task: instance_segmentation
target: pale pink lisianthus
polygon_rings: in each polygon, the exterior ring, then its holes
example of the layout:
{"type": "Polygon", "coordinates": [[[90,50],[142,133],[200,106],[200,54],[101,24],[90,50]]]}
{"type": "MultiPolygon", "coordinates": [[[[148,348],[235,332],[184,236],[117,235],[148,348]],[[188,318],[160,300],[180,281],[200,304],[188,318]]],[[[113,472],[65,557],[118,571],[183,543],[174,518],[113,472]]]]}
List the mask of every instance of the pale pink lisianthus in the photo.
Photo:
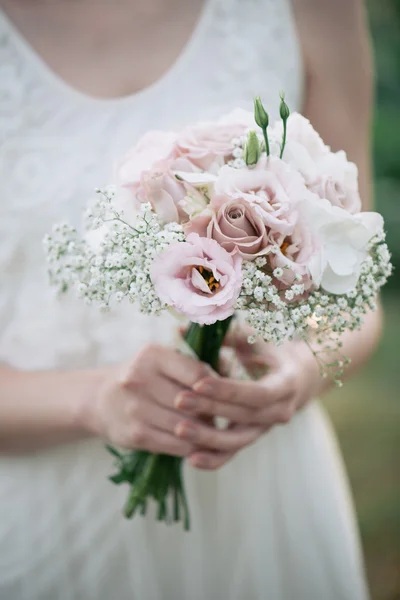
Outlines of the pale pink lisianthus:
{"type": "Polygon", "coordinates": [[[284,287],[291,285],[296,282],[304,285],[305,291],[315,287],[309,268],[310,263],[318,253],[320,249],[320,243],[318,239],[310,229],[304,219],[299,218],[291,235],[288,236],[275,247],[275,251],[268,256],[268,264],[272,271],[275,271],[274,276],[277,281],[282,283],[284,287]]]}
{"type": "Polygon", "coordinates": [[[239,196],[233,197],[218,195],[212,198],[208,209],[202,214],[190,221],[186,227],[186,232],[197,232],[199,235],[213,239],[219,243],[226,251],[231,252],[238,251],[244,259],[249,260],[268,254],[271,248],[271,243],[268,236],[268,230],[262,218],[255,210],[253,205],[239,196]]]}
{"type": "Polygon", "coordinates": [[[225,163],[232,155],[234,148],[232,141],[234,138],[238,138],[244,135],[251,121],[248,114],[243,111],[236,111],[217,122],[208,122],[185,128],[178,136],[176,143],[175,149],[178,154],[185,157],[202,170],[210,170],[215,171],[225,163]]]}
{"type": "Polygon", "coordinates": [[[134,203],[135,207],[140,203],[149,202],[162,223],[174,222],[185,223],[193,213],[200,212],[206,207],[207,203],[205,195],[215,179],[211,174],[203,173],[185,158],[173,156],[156,162],[151,168],[142,172],[138,181],[127,186],[131,196],[126,199],[125,211],[128,203],[134,203]]]}
{"type": "Polygon", "coordinates": [[[241,288],[242,280],[242,259],[238,253],[230,254],[215,241],[193,233],[187,236],[186,242],[173,243],[154,260],[151,270],[151,277],[157,294],[162,302],[172,307],[178,312],[192,321],[201,324],[212,324],[217,321],[226,319],[233,314],[235,304],[241,288]]]}
{"type": "Polygon", "coordinates": [[[166,223],[175,221],[180,222],[185,216],[183,212],[179,207],[180,201],[184,198],[186,191],[184,184],[176,177],[171,168],[173,163],[171,160],[163,160],[158,162],[149,170],[142,172],[139,183],[135,187],[136,198],[140,203],[149,202],[154,210],[157,214],[162,222],[166,223]]]}
{"type": "Polygon", "coordinates": [[[176,134],[172,132],[157,131],[153,131],[145,134],[134,147],[129,150],[116,164],[114,170],[114,178],[116,186],[116,192],[114,200],[115,207],[118,212],[123,212],[125,220],[132,225],[135,223],[138,205],[137,194],[141,178],[143,173],[153,168],[156,163],[175,156],[174,145],[176,138],[176,134]]]}
{"type": "Polygon", "coordinates": [[[174,221],[179,223],[187,221],[192,212],[201,212],[205,207],[207,202],[204,194],[213,183],[213,176],[201,172],[185,158],[172,158],[157,162],[152,168],[142,173],[139,181],[134,187],[136,200],[142,203],[149,202],[161,221],[165,223],[174,221]]]}

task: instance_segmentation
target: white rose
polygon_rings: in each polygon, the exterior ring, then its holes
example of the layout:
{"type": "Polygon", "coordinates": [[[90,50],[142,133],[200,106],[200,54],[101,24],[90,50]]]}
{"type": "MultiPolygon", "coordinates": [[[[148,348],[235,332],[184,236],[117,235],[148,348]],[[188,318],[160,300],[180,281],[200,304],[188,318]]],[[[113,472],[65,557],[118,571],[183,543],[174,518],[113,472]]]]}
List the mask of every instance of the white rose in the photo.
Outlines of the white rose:
{"type": "Polygon", "coordinates": [[[320,247],[310,260],[308,267],[314,283],[329,292],[335,294],[343,294],[354,288],[358,281],[362,264],[368,255],[368,244],[372,237],[383,230],[383,219],[378,213],[370,212],[351,214],[342,208],[332,205],[328,200],[322,199],[318,200],[306,199],[299,204],[299,210],[306,219],[311,230],[319,241],[320,247]]]}
{"type": "MultiPolygon", "coordinates": [[[[328,154],[330,149],[324,143],[319,135],[315,130],[307,119],[298,113],[291,113],[287,122],[287,137],[283,156],[283,160],[289,164],[302,175],[307,185],[312,184],[318,177],[317,161],[322,157],[328,154]]],[[[271,150],[273,154],[280,152],[280,145],[282,140],[283,128],[282,122],[278,121],[271,130],[271,150]]]]}
{"type": "MultiPolygon", "coordinates": [[[[287,122],[287,139],[282,159],[300,172],[310,190],[317,194],[321,198],[326,198],[334,205],[343,208],[349,212],[356,213],[361,210],[361,203],[358,188],[358,171],[356,165],[348,160],[345,151],[331,152],[329,147],[324,142],[308,120],[298,113],[292,113],[287,122]]],[[[271,146],[273,154],[279,152],[283,129],[282,123],[278,122],[273,128],[271,134],[272,139],[271,146]]]]}
{"type": "Polygon", "coordinates": [[[333,205],[338,206],[352,213],[358,213],[361,209],[361,202],[358,189],[358,170],[355,164],[347,160],[346,152],[341,151],[334,153],[330,152],[317,160],[316,165],[318,174],[317,179],[313,184],[309,186],[312,191],[322,198],[328,199],[333,205]]]}

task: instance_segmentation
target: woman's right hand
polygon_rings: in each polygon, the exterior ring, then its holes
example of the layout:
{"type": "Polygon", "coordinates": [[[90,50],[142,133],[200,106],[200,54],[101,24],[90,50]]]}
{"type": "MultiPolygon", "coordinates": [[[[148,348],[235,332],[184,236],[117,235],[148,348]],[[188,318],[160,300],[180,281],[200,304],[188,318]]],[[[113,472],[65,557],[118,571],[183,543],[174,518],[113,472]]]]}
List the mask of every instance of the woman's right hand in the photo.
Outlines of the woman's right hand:
{"type": "Polygon", "coordinates": [[[175,436],[174,431],[183,418],[188,418],[175,408],[174,403],[179,393],[192,388],[194,384],[213,372],[206,364],[183,355],[172,349],[159,345],[148,345],[141,351],[129,363],[105,369],[95,395],[85,403],[81,415],[85,427],[92,434],[99,436],[113,444],[124,448],[145,450],[154,453],[163,453],[178,456],[188,456],[194,449],[194,445],[175,436]]]}

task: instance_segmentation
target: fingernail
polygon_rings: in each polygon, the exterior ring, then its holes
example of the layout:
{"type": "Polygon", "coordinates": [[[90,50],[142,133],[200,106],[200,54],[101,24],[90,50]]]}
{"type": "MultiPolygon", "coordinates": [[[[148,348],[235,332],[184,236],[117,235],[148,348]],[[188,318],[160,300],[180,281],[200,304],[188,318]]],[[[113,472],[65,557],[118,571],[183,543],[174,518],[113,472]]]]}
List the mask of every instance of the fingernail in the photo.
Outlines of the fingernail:
{"type": "Polygon", "coordinates": [[[194,395],[184,394],[185,395],[178,396],[176,403],[177,408],[191,410],[195,408],[197,403],[194,395]]]}
{"type": "Polygon", "coordinates": [[[196,468],[205,469],[209,467],[209,461],[206,457],[199,455],[201,456],[195,456],[191,458],[190,462],[192,466],[196,468]]]}
{"type": "Polygon", "coordinates": [[[177,427],[177,435],[180,437],[190,441],[195,441],[197,437],[197,430],[192,424],[184,422],[186,423],[180,423],[177,427]]]}
{"type": "Polygon", "coordinates": [[[203,382],[202,381],[195,383],[193,386],[193,390],[202,394],[207,395],[211,395],[213,392],[213,386],[212,384],[208,382],[203,382]]]}

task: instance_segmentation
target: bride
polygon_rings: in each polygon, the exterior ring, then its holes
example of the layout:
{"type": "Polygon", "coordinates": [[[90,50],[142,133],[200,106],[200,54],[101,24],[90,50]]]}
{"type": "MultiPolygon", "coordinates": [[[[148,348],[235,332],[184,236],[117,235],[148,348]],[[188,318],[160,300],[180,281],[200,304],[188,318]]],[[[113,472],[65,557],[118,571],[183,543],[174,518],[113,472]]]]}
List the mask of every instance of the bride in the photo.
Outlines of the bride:
{"type": "MultiPolygon", "coordinates": [[[[64,218],[78,224],[83,203],[95,187],[111,181],[113,163],[145,130],[180,127],[184,123],[213,118],[237,106],[250,109],[253,96],[260,95],[267,107],[279,107],[279,92],[284,89],[290,109],[303,111],[333,150],[343,148],[359,167],[360,189],[365,210],[370,206],[369,134],[372,78],[369,43],[361,0],[277,0],[163,0],[99,2],[92,0],[0,0],[0,157],[1,179],[0,222],[0,598],[6,600],[201,600],[364,600],[368,598],[354,516],[340,457],[328,421],[316,400],[328,387],[307,349],[295,341],[278,350],[260,344],[256,351],[271,369],[258,383],[208,379],[205,366],[174,351],[176,325],[168,319],[152,320],[127,307],[107,317],[76,302],[73,298],[57,299],[49,289],[41,241],[54,222],[64,218]],[[185,475],[192,509],[192,532],[157,523],[152,516],[126,521],[119,515],[127,491],[107,482],[113,464],[103,445],[105,440],[117,445],[188,457],[185,475]],[[222,414],[239,424],[244,412],[253,409],[258,424],[222,432],[196,417],[222,414]],[[197,394],[187,391],[196,383],[197,394]]],[[[362,331],[344,336],[344,349],[355,370],[369,358],[380,336],[380,313],[369,313],[362,331]]],[[[254,360],[241,343],[241,358],[254,360]]]]}

